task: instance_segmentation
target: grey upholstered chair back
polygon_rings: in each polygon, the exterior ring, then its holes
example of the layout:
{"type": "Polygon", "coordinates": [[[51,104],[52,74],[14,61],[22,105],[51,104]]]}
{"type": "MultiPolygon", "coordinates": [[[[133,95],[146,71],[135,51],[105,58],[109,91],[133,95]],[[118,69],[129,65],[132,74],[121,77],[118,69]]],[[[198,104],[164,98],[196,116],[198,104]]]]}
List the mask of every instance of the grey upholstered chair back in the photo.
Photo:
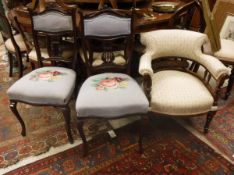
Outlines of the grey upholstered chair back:
{"type": "Polygon", "coordinates": [[[96,36],[103,37],[114,36],[127,35],[131,34],[131,18],[127,17],[128,18],[123,17],[115,16],[108,14],[101,14],[92,18],[86,19],[84,21],[84,35],[87,36],[96,36]]]}
{"type": "Polygon", "coordinates": [[[50,32],[54,32],[69,31],[73,30],[73,26],[72,17],[68,15],[61,14],[60,12],[55,11],[51,11],[49,12],[43,13],[32,17],[34,30],[50,32]]]}

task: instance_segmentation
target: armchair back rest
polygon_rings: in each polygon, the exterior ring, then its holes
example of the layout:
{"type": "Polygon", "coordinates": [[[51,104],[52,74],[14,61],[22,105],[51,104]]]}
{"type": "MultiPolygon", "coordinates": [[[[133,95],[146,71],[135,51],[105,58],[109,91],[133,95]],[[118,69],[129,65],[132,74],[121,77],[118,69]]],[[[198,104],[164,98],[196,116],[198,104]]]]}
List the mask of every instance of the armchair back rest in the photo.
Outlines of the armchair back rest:
{"type": "Polygon", "coordinates": [[[94,74],[104,72],[111,72],[115,71],[120,72],[129,73],[130,71],[131,54],[133,49],[134,39],[133,25],[134,17],[134,9],[131,14],[123,13],[113,9],[106,9],[96,12],[86,15],[80,13],[81,17],[82,39],[82,51],[84,55],[85,59],[85,64],[87,68],[87,75],[94,74]],[[121,50],[126,64],[120,65],[115,64],[116,52],[120,52],[121,50]],[[94,56],[97,52],[101,54],[100,58],[103,64],[94,67],[93,63],[95,60],[94,56]]]}
{"type": "Polygon", "coordinates": [[[38,60],[40,66],[42,67],[44,64],[45,58],[42,57],[41,50],[45,48],[50,58],[45,60],[47,61],[50,60],[53,65],[59,65],[60,63],[64,64],[68,64],[70,68],[75,68],[76,63],[77,49],[77,35],[75,19],[76,11],[75,9],[65,11],[56,9],[47,9],[42,12],[34,12],[30,11],[31,20],[32,24],[33,39],[38,60]],[[72,53],[71,59],[65,59],[62,55],[67,48],[64,46],[70,42],[69,46],[72,53]],[[69,42],[65,41],[68,37],[69,42]],[[44,39],[44,43],[43,40],[41,40],[44,39]]]}
{"type": "Polygon", "coordinates": [[[212,56],[202,53],[202,45],[208,41],[207,35],[201,33],[185,30],[181,30],[175,29],[173,30],[159,30],[142,34],[141,39],[142,44],[146,46],[145,55],[149,55],[147,57],[151,58],[151,60],[157,59],[165,57],[176,57],[185,58],[196,62],[202,65],[209,70],[214,77],[217,78],[224,72],[229,74],[229,70],[216,58],[212,56]]]}
{"type": "Polygon", "coordinates": [[[141,35],[141,43],[145,45],[146,46],[146,50],[152,54],[155,59],[162,57],[180,57],[189,58],[195,60],[199,59],[198,55],[202,53],[201,46],[202,48],[203,42],[204,43],[208,40],[206,35],[201,33],[191,31],[175,29],[171,29],[173,30],[159,30],[152,32],[145,33],[141,35]]]}

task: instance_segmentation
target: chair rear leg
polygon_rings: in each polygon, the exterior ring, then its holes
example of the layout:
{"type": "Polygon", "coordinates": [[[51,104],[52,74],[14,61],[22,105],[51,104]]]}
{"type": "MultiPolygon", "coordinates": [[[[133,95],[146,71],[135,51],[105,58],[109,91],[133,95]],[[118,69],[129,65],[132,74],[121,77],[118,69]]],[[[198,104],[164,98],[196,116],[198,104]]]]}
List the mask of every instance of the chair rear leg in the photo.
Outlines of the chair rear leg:
{"type": "Polygon", "coordinates": [[[65,122],[65,126],[69,142],[72,144],[74,142],[71,132],[70,117],[71,119],[70,114],[70,110],[69,106],[65,106],[67,107],[61,107],[63,114],[65,122]]]}
{"type": "Polygon", "coordinates": [[[9,68],[9,77],[12,77],[13,71],[13,58],[12,54],[8,52],[9,68]]]}
{"type": "Polygon", "coordinates": [[[232,68],[231,75],[230,75],[227,88],[224,99],[227,100],[231,92],[233,86],[234,80],[234,68],[232,68]]]}
{"type": "Polygon", "coordinates": [[[85,157],[88,153],[88,146],[87,142],[83,129],[83,122],[84,124],[83,120],[80,120],[78,119],[77,127],[81,138],[83,142],[83,156],[85,157]]]}
{"type": "Polygon", "coordinates": [[[209,131],[209,126],[213,118],[216,113],[216,111],[210,111],[207,115],[206,123],[205,124],[204,128],[204,132],[206,135],[209,131]]]}
{"type": "Polygon", "coordinates": [[[142,144],[143,140],[143,130],[144,120],[142,115],[141,118],[139,121],[139,138],[138,142],[139,148],[139,153],[142,154],[144,150],[143,149],[143,142],[142,144]]]}
{"type": "Polygon", "coordinates": [[[17,107],[17,102],[13,101],[10,101],[10,105],[9,105],[11,110],[14,114],[20,123],[21,125],[22,130],[21,133],[22,136],[26,136],[26,129],[25,124],[23,120],[18,112],[17,107]]]}

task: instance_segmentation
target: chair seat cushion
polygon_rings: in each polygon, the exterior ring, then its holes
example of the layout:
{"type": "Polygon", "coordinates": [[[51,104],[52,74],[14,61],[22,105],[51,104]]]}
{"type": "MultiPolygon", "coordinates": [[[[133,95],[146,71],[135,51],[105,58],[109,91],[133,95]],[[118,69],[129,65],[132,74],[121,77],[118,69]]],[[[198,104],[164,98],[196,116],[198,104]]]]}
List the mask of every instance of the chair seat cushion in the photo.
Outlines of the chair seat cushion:
{"type": "Polygon", "coordinates": [[[78,117],[104,117],[108,118],[121,117],[126,115],[137,114],[139,113],[142,114],[147,112],[149,104],[147,99],[142,90],[135,80],[129,76],[125,74],[117,73],[104,73],[89,77],[83,84],[79,92],[76,103],[76,109],[78,117]]]}
{"type": "MultiPolygon", "coordinates": [[[[23,52],[27,50],[25,43],[21,35],[19,34],[18,34],[14,36],[16,42],[19,47],[20,51],[23,52]]],[[[15,52],[15,49],[13,44],[10,38],[6,40],[5,43],[6,49],[11,52],[15,52]]]]}
{"type": "Polygon", "coordinates": [[[67,104],[71,96],[74,89],[76,78],[76,72],[71,69],[59,67],[44,67],[35,70],[29,73],[17,81],[8,89],[7,93],[10,100],[20,101],[33,104],[50,105],[56,104],[57,105],[62,105],[67,104]]]}
{"type": "MultiPolygon", "coordinates": [[[[221,40],[221,49],[218,51],[214,53],[214,57],[215,56],[219,58],[219,60],[223,61],[227,61],[232,62],[234,61],[234,51],[233,53],[234,47],[234,41],[225,39],[221,39],[220,42],[221,40]]],[[[204,53],[208,54],[212,54],[212,51],[211,46],[209,42],[208,42],[203,45],[203,49],[204,53]]]]}
{"type": "Polygon", "coordinates": [[[225,39],[221,39],[221,49],[213,54],[220,59],[220,60],[234,62],[234,41],[225,39]]]}
{"type": "Polygon", "coordinates": [[[155,73],[152,77],[151,103],[151,110],[159,113],[171,115],[194,115],[204,113],[210,111],[213,104],[214,100],[211,94],[200,79],[188,73],[183,72],[174,70],[166,70],[155,73]]]}

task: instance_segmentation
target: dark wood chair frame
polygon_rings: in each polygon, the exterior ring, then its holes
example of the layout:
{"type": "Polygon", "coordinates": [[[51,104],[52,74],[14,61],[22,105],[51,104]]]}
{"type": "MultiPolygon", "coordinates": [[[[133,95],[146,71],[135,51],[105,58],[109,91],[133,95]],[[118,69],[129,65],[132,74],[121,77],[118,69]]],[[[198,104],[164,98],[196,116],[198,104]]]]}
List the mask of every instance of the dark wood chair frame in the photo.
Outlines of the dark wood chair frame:
{"type": "MultiPolygon", "coordinates": [[[[12,27],[8,20],[6,16],[1,13],[0,12],[0,17],[5,26],[5,27],[7,31],[1,31],[3,38],[4,42],[8,39],[10,39],[12,43],[15,50],[15,52],[13,52],[9,50],[6,51],[8,51],[9,65],[9,76],[12,77],[13,71],[13,59],[14,61],[13,55],[15,55],[16,60],[17,58],[19,72],[18,77],[19,78],[21,78],[23,75],[23,70],[24,70],[22,58],[25,55],[28,61],[28,53],[30,49],[29,48],[28,44],[24,40],[26,47],[27,50],[25,51],[20,51],[20,49],[16,41],[15,40],[12,30],[12,27]]],[[[20,27],[16,24],[18,24],[17,18],[15,16],[14,19],[18,32],[20,32],[21,35],[20,27]]],[[[25,38],[22,35],[23,39],[25,38]]]]}
{"type": "MultiPolygon", "coordinates": [[[[116,10],[106,9],[101,11],[89,14],[85,16],[80,11],[81,21],[81,41],[84,55],[85,59],[85,63],[88,76],[99,73],[108,72],[118,72],[130,74],[131,56],[131,51],[133,51],[134,41],[134,17],[135,13],[134,8],[130,14],[121,14],[116,10]],[[131,17],[131,34],[126,36],[127,35],[121,35],[113,37],[113,36],[106,37],[92,36],[85,36],[84,31],[84,20],[94,18],[101,14],[105,14],[103,13],[121,17],[131,17]],[[127,38],[127,42],[125,46],[126,46],[124,50],[125,54],[124,55],[126,60],[126,64],[121,66],[113,63],[113,56],[112,52],[115,51],[112,46],[114,40],[120,39],[127,38]],[[104,51],[103,54],[102,59],[104,62],[104,64],[100,66],[92,66],[93,56],[93,51],[104,51]],[[98,40],[104,43],[104,47],[99,48],[95,48],[91,45],[93,40],[98,40]],[[107,43],[109,47],[105,47],[105,43],[107,43]],[[88,51],[89,57],[87,54],[86,49],[88,51]]],[[[93,116],[87,117],[77,116],[78,122],[77,127],[83,142],[83,155],[86,156],[89,150],[88,145],[83,129],[84,120],[89,119],[97,119],[108,120],[108,117],[103,117],[93,116]]],[[[139,151],[142,152],[142,131],[141,122],[140,120],[139,133],[139,151]]],[[[124,116],[120,116],[110,119],[117,119],[122,118],[127,116],[125,114],[124,116]]],[[[141,121],[145,114],[133,114],[136,115],[141,115],[141,121]]]]}
{"type": "Polygon", "coordinates": [[[173,28],[186,29],[190,29],[192,23],[192,19],[195,13],[196,8],[197,9],[199,13],[200,16],[201,14],[200,25],[199,31],[205,30],[204,29],[204,23],[202,15],[203,15],[202,9],[199,0],[194,0],[192,1],[187,3],[176,10],[173,15],[169,21],[169,25],[168,23],[169,28],[173,28]]]}
{"type": "MultiPolygon", "coordinates": [[[[212,95],[214,99],[213,107],[218,105],[218,98],[219,100],[221,93],[220,95],[221,88],[225,80],[228,76],[228,75],[221,76],[217,81],[217,85],[216,86],[212,88],[210,84],[211,78],[215,79],[209,71],[208,69],[207,69],[201,64],[195,61],[188,58],[178,58],[165,57],[152,61],[152,66],[154,73],[164,70],[176,70],[189,73],[201,80],[212,95]],[[199,76],[197,73],[198,70],[196,66],[198,64],[200,69],[202,66],[205,70],[203,76],[204,77],[199,76]],[[189,61],[193,62],[190,64],[187,62],[189,61]]],[[[151,98],[150,96],[152,85],[152,83],[151,76],[147,74],[146,73],[143,77],[143,85],[144,91],[150,102],[151,98]]],[[[190,117],[197,116],[204,114],[207,114],[207,118],[204,127],[204,134],[208,133],[210,124],[217,111],[210,111],[208,112],[195,115],[188,115],[185,117],[190,116],[190,117]]],[[[156,115],[159,113],[154,112],[148,112],[156,115]]],[[[160,115],[170,116],[172,115],[168,115],[162,114],[160,113],[160,115]]],[[[178,117],[180,116],[182,115],[178,115],[178,117]]]]}
{"type": "Polygon", "coordinates": [[[228,83],[228,85],[225,93],[223,98],[226,100],[227,100],[231,93],[232,88],[234,83],[234,63],[233,62],[220,60],[222,62],[227,66],[231,65],[232,67],[230,76],[227,78],[229,78],[228,83]]]}
{"type": "MultiPolygon", "coordinates": [[[[19,121],[21,125],[22,129],[21,134],[22,136],[26,136],[26,129],[25,124],[17,109],[17,103],[19,102],[24,103],[35,106],[52,106],[61,110],[63,114],[65,121],[65,127],[67,134],[69,142],[72,143],[74,142],[73,139],[71,132],[70,123],[70,117],[71,119],[70,112],[70,108],[69,106],[70,98],[67,103],[63,105],[47,104],[48,105],[34,103],[30,103],[22,101],[10,100],[10,108],[11,110],[15,115],[19,121]]],[[[76,25],[75,20],[76,11],[77,10],[73,9],[70,11],[64,11],[55,9],[51,9],[38,14],[42,14],[53,11],[57,12],[63,15],[71,15],[72,19],[73,30],[71,31],[57,32],[49,32],[45,35],[50,36],[66,35],[71,34],[75,39],[77,37],[76,25]]],[[[38,32],[40,34],[44,32],[45,31],[35,31],[33,28],[33,37],[38,59],[40,60],[40,67],[43,67],[43,63],[44,59],[45,58],[41,57],[40,50],[38,43],[37,36],[38,32]]],[[[76,69],[77,53],[77,42],[74,38],[73,48],[74,52],[74,56],[72,60],[70,62],[70,67],[74,70],[76,69]]],[[[53,65],[57,66],[59,62],[69,63],[69,61],[60,57],[55,56],[57,57],[51,57],[47,59],[45,59],[51,61],[53,65]]],[[[38,15],[37,13],[33,12],[31,12],[31,17],[32,25],[33,27],[33,23],[32,16],[34,15],[38,15]]]]}

